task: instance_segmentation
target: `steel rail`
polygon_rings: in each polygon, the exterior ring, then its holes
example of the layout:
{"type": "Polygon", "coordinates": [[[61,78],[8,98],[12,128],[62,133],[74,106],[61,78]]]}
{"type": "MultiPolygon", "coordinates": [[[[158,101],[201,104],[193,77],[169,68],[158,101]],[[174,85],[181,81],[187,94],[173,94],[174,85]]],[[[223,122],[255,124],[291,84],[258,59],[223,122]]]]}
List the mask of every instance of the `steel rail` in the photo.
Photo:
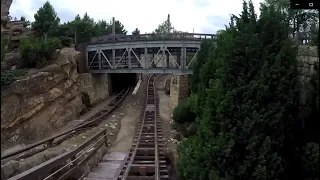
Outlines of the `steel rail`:
{"type": "Polygon", "coordinates": [[[137,180],[141,179],[146,180],[153,180],[168,179],[168,172],[165,165],[163,164],[165,161],[163,151],[161,155],[159,153],[164,145],[160,146],[158,133],[161,133],[161,128],[157,126],[161,123],[158,121],[159,117],[158,96],[155,83],[158,75],[152,74],[148,79],[147,84],[145,104],[136,134],[135,138],[133,140],[133,144],[131,149],[126,158],[127,160],[123,165],[122,170],[118,174],[118,180],[137,180]]]}
{"type": "Polygon", "coordinates": [[[82,151],[82,150],[93,142],[93,140],[101,136],[106,137],[107,132],[106,128],[93,135],[83,143],[76,148],[55,157],[36,166],[10,178],[7,180],[40,180],[52,171],[52,170],[65,162],[70,159],[76,159],[77,154],[82,151]]]}
{"type": "MultiPolygon", "coordinates": [[[[68,135],[74,135],[78,132],[83,132],[83,130],[85,130],[89,127],[95,126],[96,124],[101,122],[104,119],[102,119],[113,111],[129,92],[130,88],[129,88],[122,90],[115,98],[106,108],[107,108],[107,110],[103,110],[97,113],[93,116],[87,122],[83,122],[70,129],[53,136],[37,142],[30,145],[26,147],[1,156],[1,161],[22,153],[27,151],[44,144],[48,144],[40,151],[42,151],[48,148],[52,147],[53,144],[55,139],[60,138],[63,136],[68,135]]],[[[28,154],[28,157],[33,155],[36,153],[30,153],[32,154],[28,154]]],[[[16,159],[22,158],[21,156],[16,159]]],[[[24,159],[27,156],[23,156],[24,159]]],[[[38,150],[37,153],[39,152],[38,150]]]]}

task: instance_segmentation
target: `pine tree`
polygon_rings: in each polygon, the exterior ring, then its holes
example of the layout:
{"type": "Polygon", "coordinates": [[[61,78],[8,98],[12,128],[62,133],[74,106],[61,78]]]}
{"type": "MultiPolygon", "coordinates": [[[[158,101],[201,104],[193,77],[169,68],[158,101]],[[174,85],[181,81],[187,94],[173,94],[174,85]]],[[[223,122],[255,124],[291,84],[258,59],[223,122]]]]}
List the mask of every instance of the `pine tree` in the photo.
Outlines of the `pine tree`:
{"type": "Polygon", "coordinates": [[[59,26],[60,20],[55,11],[53,7],[48,0],[37,12],[34,16],[35,20],[32,24],[32,28],[40,33],[45,39],[57,30],[58,26],[59,26]]]}
{"type": "Polygon", "coordinates": [[[200,100],[205,103],[200,107],[204,109],[198,112],[198,135],[183,142],[180,148],[180,171],[183,179],[198,179],[202,180],[213,179],[260,179],[270,180],[284,178],[287,162],[292,158],[292,154],[286,154],[288,148],[293,147],[290,140],[291,132],[287,132],[286,127],[295,122],[298,98],[297,89],[298,80],[297,76],[296,51],[288,37],[288,29],[283,22],[283,17],[274,7],[262,5],[260,18],[257,20],[252,2],[243,2],[243,10],[240,16],[232,16],[230,26],[217,37],[215,48],[207,54],[207,61],[200,71],[201,77],[199,81],[197,95],[200,100]]]}
{"type": "Polygon", "coordinates": [[[139,35],[140,33],[140,31],[137,27],[132,33],[132,35],[139,35]]]}
{"type": "MultiPolygon", "coordinates": [[[[127,32],[124,27],[124,26],[120,21],[116,20],[115,23],[115,34],[122,34],[126,35],[127,33],[127,32]]],[[[110,22],[107,26],[106,33],[108,34],[112,34],[112,22],[110,22]]]]}

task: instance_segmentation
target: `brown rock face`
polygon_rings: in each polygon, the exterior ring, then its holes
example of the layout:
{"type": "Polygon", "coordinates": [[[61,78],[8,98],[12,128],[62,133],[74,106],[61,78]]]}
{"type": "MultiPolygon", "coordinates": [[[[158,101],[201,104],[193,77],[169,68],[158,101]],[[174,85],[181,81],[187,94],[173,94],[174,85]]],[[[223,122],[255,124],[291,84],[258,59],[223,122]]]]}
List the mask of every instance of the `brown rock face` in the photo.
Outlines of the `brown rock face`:
{"type": "Polygon", "coordinates": [[[20,137],[26,137],[35,140],[43,139],[54,132],[57,129],[63,126],[68,122],[77,118],[80,112],[86,107],[82,100],[82,94],[88,95],[90,100],[90,104],[94,104],[105,98],[109,97],[108,86],[108,79],[106,75],[92,75],[88,73],[78,75],[76,62],[79,54],[79,52],[71,48],[65,48],[60,51],[59,56],[55,64],[49,66],[36,72],[24,79],[18,80],[11,84],[6,90],[2,90],[1,97],[1,144],[9,141],[18,141],[24,139],[20,137]],[[19,138],[12,140],[12,137],[17,137],[19,134],[19,138]]]}
{"type": "Polygon", "coordinates": [[[8,21],[9,10],[11,5],[13,1],[14,0],[1,0],[1,22],[4,21],[8,21]]]}

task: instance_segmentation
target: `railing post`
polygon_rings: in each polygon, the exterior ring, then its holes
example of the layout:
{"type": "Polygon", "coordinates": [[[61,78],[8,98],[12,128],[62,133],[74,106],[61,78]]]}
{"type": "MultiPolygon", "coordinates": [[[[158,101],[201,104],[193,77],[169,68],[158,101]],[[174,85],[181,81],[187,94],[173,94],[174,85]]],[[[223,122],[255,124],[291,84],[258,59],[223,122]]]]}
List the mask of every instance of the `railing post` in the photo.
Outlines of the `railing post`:
{"type": "Polygon", "coordinates": [[[148,53],[148,49],[146,46],[144,49],[144,57],[145,55],[144,60],[145,64],[144,67],[146,70],[149,66],[148,65],[148,60],[147,62],[148,58],[147,60],[148,56],[147,57],[148,53]]]}
{"type": "Polygon", "coordinates": [[[128,59],[128,69],[131,69],[132,65],[131,64],[131,47],[129,47],[128,49],[127,47],[128,59]]]}
{"type": "Polygon", "coordinates": [[[162,63],[162,67],[163,69],[166,68],[166,57],[165,53],[166,47],[165,48],[164,43],[161,48],[162,48],[162,56],[163,60],[162,63]]]}
{"type": "Polygon", "coordinates": [[[113,47],[112,52],[112,64],[113,68],[111,69],[114,69],[116,65],[115,54],[115,50],[116,52],[115,47],[113,47]]]}
{"type": "Polygon", "coordinates": [[[101,70],[102,66],[101,68],[102,64],[101,54],[101,50],[99,46],[98,53],[98,58],[99,66],[99,70],[101,70]]]}
{"type": "Polygon", "coordinates": [[[53,146],[53,141],[55,140],[51,139],[53,140],[49,140],[47,143],[47,147],[50,148],[53,146]]]}

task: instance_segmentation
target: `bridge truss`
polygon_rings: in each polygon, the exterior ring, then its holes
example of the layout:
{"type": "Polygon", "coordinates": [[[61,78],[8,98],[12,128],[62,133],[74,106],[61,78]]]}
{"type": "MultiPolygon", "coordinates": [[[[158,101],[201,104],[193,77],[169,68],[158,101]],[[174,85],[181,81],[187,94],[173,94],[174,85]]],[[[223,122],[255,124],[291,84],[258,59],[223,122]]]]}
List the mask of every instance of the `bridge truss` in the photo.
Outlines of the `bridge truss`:
{"type": "Polygon", "coordinates": [[[180,33],[178,34],[171,34],[161,35],[147,34],[132,36],[133,35],[127,36],[126,35],[120,36],[102,36],[93,38],[89,44],[88,42],[85,50],[86,60],[86,65],[88,72],[95,73],[151,73],[192,74],[192,65],[195,60],[200,49],[201,41],[204,39],[214,38],[215,35],[211,34],[202,34],[180,33]]]}

